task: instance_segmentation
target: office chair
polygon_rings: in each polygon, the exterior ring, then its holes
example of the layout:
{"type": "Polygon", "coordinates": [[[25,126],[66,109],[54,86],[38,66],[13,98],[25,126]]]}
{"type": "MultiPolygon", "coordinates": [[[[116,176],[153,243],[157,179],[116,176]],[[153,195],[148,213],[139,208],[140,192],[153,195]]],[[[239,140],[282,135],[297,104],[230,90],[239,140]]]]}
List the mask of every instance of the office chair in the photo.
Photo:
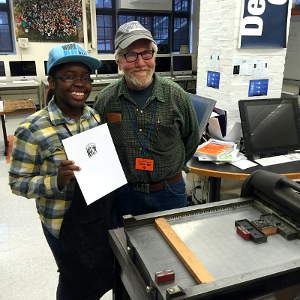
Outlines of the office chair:
{"type": "Polygon", "coordinates": [[[188,88],[186,91],[189,93],[194,94],[196,94],[196,88],[188,88]]]}
{"type": "Polygon", "coordinates": [[[199,132],[200,138],[201,138],[206,128],[207,123],[214,108],[216,103],[216,101],[212,99],[188,93],[190,97],[196,112],[199,126],[199,132]]]}
{"type": "MultiPolygon", "coordinates": [[[[190,97],[193,105],[195,109],[198,121],[199,127],[199,135],[200,137],[199,144],[201,143],[201,139],[204,132],[205,132],[208,121],[216,103],[216,101],[215,100],[196,95],[195,94],[187,93],[190,97]]],[[[198,187],[199,186],[196,186],[191,189],[191,195],[188,196],[188,205],[203,203],[199,200],[198,199],[195,203],[192,198],[193,198],[192,193],[193,195],[198,187]]],[[[193,176],[188,174],[189,172],[188,168],[184,168],[184,172],[185,171],[187,175],[185,176],[193,176]]],[[[185,182],[189,181],[187,177],[183,177],[185,178],[185,182]]]]}

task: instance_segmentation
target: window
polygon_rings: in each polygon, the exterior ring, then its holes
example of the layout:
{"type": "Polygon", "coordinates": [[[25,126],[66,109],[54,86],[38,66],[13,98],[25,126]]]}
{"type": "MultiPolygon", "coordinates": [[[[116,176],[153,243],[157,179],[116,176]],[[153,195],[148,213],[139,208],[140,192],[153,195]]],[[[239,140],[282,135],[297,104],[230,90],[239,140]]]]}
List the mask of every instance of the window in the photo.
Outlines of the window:
{"type": "Polygon", "coordinates": [[[13,46],[12,33],[11,28],[12,30],[11,22],[11,18],[9,2],[8,0],[0,0],[0,53],[10,53],[14,51],[13,46]]]}
{"type": "Polygon", "coordinates": [[[169,42],[169,22],[170,18],[169,15],[152,15],[118,15],[118,27],[123,24],[130,21],[138,21],[146,28],[152,32],[153,37],[157,43],[159,51],[159,53],[170,53],[169,42]]]}
{"type": "Polygon", "coordinates": [[[158,45],[159,52],[162,53],[170,53],[169,40],[169,20],[170,20],[169,16],[155,16],[154,19],[154,24],[152,32],[154,38],[158,45]]]}
{"type": "Polygon", "coordinates": [[[140,11],[120,10],[116,11],[115,6],[116,0],[96,0],[97,26],[98,53],[114,53],[114,36],[117,28],[124,23],[131,21],[138,21],[146,28],[151,31],[154,38],[158,46],[159,53],[179,52],[180,46],[189,44],[190,26],[190,20],[191,0],[173,0],[173,10],[167,13],[154,11],[140,11]]]}
{"type": "Polygon", "coordinates": [[[96,8],[108,8],[112,9],[112,0],[96,0],[96,8]]]}
{"type": "Polygon", "coordinates": [[[189,12],[189,8],[190,2],[189,0],[175,0],[173,1],[174,5],[174,11],[177,12],[189,12]]]}
{"type": "Polygon", "coordinates": [[[190,25],[190,9],[191,11],[190,4],[191,6],[190,0],[174,0],[173,3],[173,12],[174,10],[173,19],[173,51],[177,52],[180,50],[180,46],[183,45],[189,45],[190,25]]]}
{"type": "Polygon", "coordinates": [[[115,15],[114,0],[96,0],[96,13],[97,35],[97,48],[99,53],[114,53],[114,46],[115,24],[115,15]]]}
{"type": "Polygon", "coordinates": [[[173,50],[175,51],[179,51],[181,45],[188,45],[189,43],[189,22],[188,18],[180,18],[176,17],[174,18],[174,22],[173,31],[174,29],[173,38],[173,50]]]}
{"type": "Polygon", "coordinates": [[[113,51],[114,46],[113,45],[113,23],[112,16],[108,15],[97,15],[97,32],[98,50],[101,52],[109,52],[113,51]]]}

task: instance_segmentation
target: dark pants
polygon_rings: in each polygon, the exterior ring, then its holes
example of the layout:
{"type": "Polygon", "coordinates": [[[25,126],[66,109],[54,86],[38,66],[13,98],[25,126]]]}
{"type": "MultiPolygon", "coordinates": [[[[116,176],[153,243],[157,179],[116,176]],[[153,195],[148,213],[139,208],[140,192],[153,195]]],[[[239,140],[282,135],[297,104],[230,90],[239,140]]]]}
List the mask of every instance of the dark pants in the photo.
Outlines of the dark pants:
{"type": "Polygon", "coordinates": [[[175,183],[171,184],[166,184],[162,190],[157,191],[148,193],[136,191],[129,185],[125,185],[116,191],[116,198],[117,222],[119,226],[122,226],[122,216],[127,214],[136,215],[144,214],[176,208],[179,208],[187,206],[187,197],[184,180],[181,179],[175,183]]]}
{"type": "Polygon", "coordinates": [[[97,300],[104,294],[113,287],[114,273],[114,262],[113,255],[108,242],[108,229],[111,228],[111,219],[112,199],[111,195],[106,196],[87,206],[82,196],[80,189],[77,187],[75,191],[71,206],[64,218],[59,239],[51,235],[43,225],[43,228],[45,236],[55,258],[58,268],[59,274],[59,282],[57,290],[57,300],[97,300]]]}

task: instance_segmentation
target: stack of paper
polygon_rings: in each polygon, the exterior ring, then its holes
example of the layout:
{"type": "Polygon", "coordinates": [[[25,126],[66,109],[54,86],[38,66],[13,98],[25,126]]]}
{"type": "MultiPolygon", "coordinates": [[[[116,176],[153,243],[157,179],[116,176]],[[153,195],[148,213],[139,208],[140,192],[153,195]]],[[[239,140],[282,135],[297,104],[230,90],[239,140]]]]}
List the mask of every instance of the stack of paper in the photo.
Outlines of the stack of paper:
{"type": "Polygon", "coordinates": [[[232,142],[228,142],[214,139],[209,139],[208,141],[200,145],[197,149],[194,155],[201,161],[209,161],[230,162],[236,160],[238,155],[239,151],[236,144],[232,142]]]}

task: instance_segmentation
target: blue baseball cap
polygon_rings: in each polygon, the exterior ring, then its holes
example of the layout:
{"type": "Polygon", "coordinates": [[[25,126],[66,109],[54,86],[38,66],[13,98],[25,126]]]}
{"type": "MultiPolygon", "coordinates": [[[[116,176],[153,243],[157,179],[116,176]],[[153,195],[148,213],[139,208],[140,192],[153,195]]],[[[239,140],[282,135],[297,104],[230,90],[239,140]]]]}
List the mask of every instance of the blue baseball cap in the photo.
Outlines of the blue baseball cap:
{"type": "Polygon", "coordinates": [[[65,44],[53,47],[49,53],[47,64],[47,75],[53,67],[61,64],[73,62],[79,62],[85,64],[93,72],[101,66],[101,61],[95,58],[90,56],[79,44],[71,43],[65,44]]]}

